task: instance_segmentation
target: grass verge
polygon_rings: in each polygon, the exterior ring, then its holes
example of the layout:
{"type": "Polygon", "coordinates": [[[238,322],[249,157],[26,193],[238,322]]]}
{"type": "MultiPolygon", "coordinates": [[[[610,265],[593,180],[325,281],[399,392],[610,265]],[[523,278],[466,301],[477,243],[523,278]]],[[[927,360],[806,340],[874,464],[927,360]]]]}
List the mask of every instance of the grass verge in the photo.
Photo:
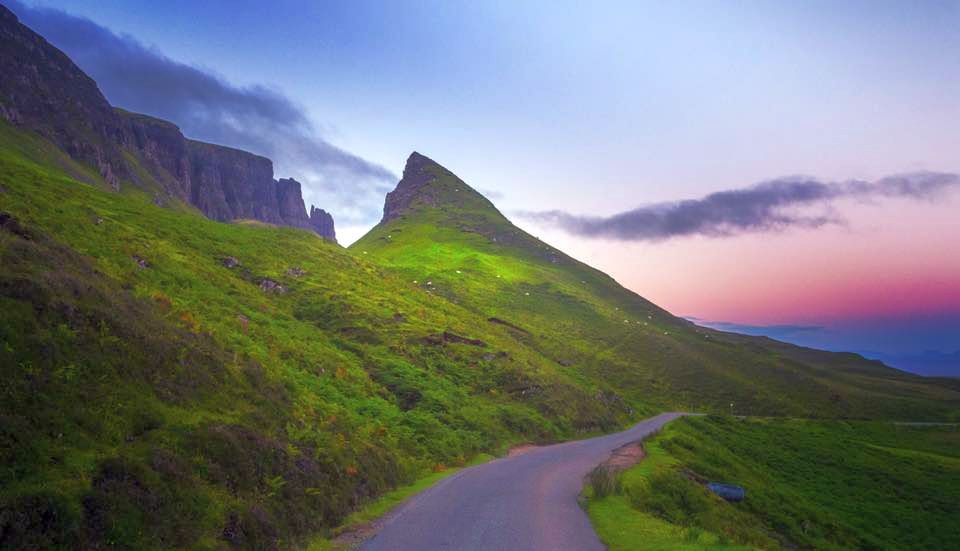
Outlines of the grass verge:
{"type": "Polygon", "coordinates": [[[709,417],[683,419],[671,425],[647,445],[647,459],[621,475],[619,491],[601,498],[592,488],[586,491],[588,513],[601,539],[613,550],[642,549],[863,549],[888,551],[960,548],[960,528],[952,520],[960,493],[960,432],[954,427],[897,426],[890,423],[709,417]],[[732,482],[746,487],[747,499],[739,503],[727,503],[704,489],[705,481],[732,482]]]}
{"type": "Polygon", "coordinates": [[[493,455],[481,453],[462,467],[444,469],[422,477],[410,484],[399,487],[382,495],[349,515],[341,525],[333,531],[334,538],[317,538],[306,547],[306,551],[321,551],[351,549],[376,531],[376,523],[409,499],[445,479],[467,468],[482,464],[494,459],[493,455]]]}

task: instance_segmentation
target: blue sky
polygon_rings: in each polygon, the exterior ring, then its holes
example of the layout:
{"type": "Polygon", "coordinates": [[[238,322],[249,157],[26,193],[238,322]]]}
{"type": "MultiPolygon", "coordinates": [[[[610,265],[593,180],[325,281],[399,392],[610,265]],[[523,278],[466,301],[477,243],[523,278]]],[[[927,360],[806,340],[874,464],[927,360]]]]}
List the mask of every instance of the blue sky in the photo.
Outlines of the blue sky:
{"type": "MultiPolygon", "coordinates": [[[[172,60],[198,68],[237,88],[264,85],[301,109],[322,142],[369,164],[373,180],[381,167],[398,175],[409,152],[418,150],[447,166],[509,213],[556,211],[576,217],[606,217],[641,207],[703,197],[793,175],[806,175],[828,185],[853,179],[868,182],[901,173],[960,173],[957,131],[960,114],[960,2],[815,1],[667,2],[368,2],[234,2],[41,0],[27,4],[54,8],[89,19],[172,60]]],[[[645,240],[577,235],[582,219],[564,229],[535,218],[513,217],[535,234],[615,276],[622,283],[679,314],[748,325],[809,324],[834,328],[831,342],[893,353],[932,349],[950,352],[960,348],[960,283],[960,226],[955,220],[958,193],[928,197],[859,196],[795,206],[817,210],[797,220],[832,220],[824,224],[763,224],[732,233],[645,240]],[[921,328],[928,319],[953,320],[918,337],[891,344],[892,326],[921,328]]],[[[302,157],[275,156],[278,176],[306,174],[306,199],[334,212],[339,237],[353,240],[378,220],[386,178],[371,182],[335,172],[311,181],[302,157]]],[[[102,84],[108,97],[119,93],[102,84]]]]}

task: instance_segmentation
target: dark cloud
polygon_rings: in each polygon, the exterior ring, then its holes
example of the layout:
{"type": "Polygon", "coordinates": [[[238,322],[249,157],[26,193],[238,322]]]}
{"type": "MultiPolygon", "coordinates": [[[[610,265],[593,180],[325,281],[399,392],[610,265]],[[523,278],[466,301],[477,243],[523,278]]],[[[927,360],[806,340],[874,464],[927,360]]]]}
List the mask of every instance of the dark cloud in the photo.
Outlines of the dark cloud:
{"type": "Polygon", "coordinates": [[[936,198],[947,189],[960,186],[960,175],[945,173],[922,172],[886,177],[875,182],[855,181],[828,183],[809,178],[791,177],[764,182],[748,188],[716,192],[699,199],[648,205],[608,217],[581,216],[561,211],[522,213],[524,218],[556,226],[579,236],[628,240],[657,240],[690,235],[727,236],[749,232],[779,231],[791,227],[817,228],[824,225],[842,223],[843,219],[833,212],[830,206],[833,201],[846,198],[869,199],[899,197],[926,200],[936,198]],[[817,212],[808,212],[812,206],[817,212]]]}
{"type": "Polygon", "coordinates": [[[308,198],[335,201],[347,219],[377,219],[384,192],[391,190],[397,179],[390,171],[330,144],[320,136],[302,108],[278,91],[262,86],[237,87],[208,71],[175,61],[126,34],[117,34],[89,20],[52,9],[30,7],[12,1],[9,6],[23,22],[66,53],[95,80],[111,103],[129,110],[159,117],[176,123],[188,137],[248,150],[274,159],[279,174],[293,176],[304,183],[308,198]]]}

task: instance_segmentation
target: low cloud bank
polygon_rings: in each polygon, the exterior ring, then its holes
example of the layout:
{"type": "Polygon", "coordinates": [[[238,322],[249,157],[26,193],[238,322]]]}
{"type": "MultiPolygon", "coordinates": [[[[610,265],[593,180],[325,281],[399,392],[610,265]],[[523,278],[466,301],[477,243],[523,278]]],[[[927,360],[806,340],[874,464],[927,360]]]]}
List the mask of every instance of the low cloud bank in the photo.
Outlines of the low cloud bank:
{"type": "Polygon", "coordinates": [[[933,200],[951,188],[960,187],[960,176],[951,173],[917,172],[886,177],[876,181],[823,182],[812,178],[790,177],[763,182],[747,188],[721,191],[696,199],[647,205],[607,217],[583,216],[562,211],[524,212],[521,216],[535,222],[558,227],[574,235],[630,241],[656,241],[681,236],[702,235],[720,237],[752,232],[774,232],[793,227],[816,228],[830,224],[843,224],[843,219],[829,208],[832,202],[847,198],[866,200],[889,198],[906,198],[918,200],[933,200]],[[820,212],[812,214],[798,211],[811,207],[820,207],[820,212]]]}

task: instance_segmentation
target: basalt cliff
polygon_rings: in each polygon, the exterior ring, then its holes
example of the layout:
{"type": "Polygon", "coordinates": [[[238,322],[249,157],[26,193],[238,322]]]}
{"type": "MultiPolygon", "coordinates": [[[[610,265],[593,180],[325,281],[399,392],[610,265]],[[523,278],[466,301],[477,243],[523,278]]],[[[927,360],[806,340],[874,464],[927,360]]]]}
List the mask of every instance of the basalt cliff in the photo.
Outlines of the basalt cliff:
{"type": "Polygon", "coordinates": [[[74,159],[95,169],[104,183],[117,190],[128,184],[153,192],[160,203],[170,198],[192,205],[208,217],[220,221],[252,219],[272,224],[308,229],[331,241],[336,241],[333,220],[327,211],[314,207],[308,213],[303,200],[300,183],[292,179],[275,179],[271,160],[245,151],[187,139],[175,124],[148,116],[128,112],[110,105],[93,80],[62,52],[20,22],[8,8],[0,7],[0,117],[13,125],[34,131],[55,144],[74,159]]]}

